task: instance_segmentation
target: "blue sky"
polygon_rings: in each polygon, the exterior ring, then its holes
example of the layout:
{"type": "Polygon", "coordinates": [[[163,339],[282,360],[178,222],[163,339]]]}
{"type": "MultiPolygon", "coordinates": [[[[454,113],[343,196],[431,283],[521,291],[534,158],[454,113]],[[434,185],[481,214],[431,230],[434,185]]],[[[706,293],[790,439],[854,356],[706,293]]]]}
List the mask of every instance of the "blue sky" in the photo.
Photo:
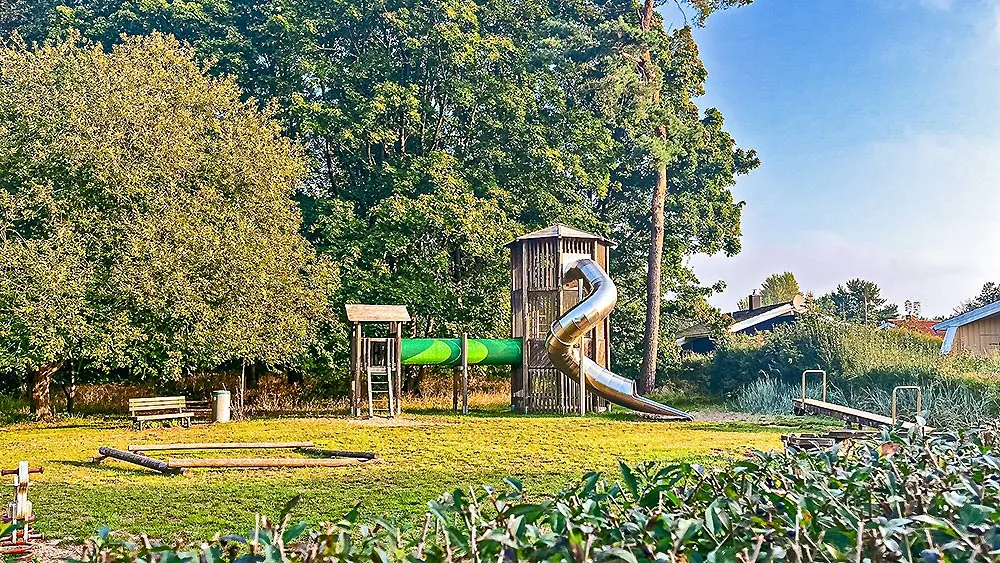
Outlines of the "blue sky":
{"type": "MultiPolygon", "coordinates": [[[[976,295],[983,283],[1000,277],[1000,0],[758,0],[752,6],[715,14],[697,36],[709,74],[707,92],[698,105],[718,107],[727,118],[727,126],[741,145],[757,149],[764,163],[757,171],[740,180],[734,191],[737,200],[745,200],[743,252],[735,257],[694,257],[691,264],[704,284],[724,279],[728,289],[711,300],[726,311],[772,272],[794,271],[803,289],[821,294],[852,277],[871,279],[882,287],[884,296],[901,304],[906,299],[922,302],[924,315],[946,315],[963,299],[976,295]]],[[[678,20],[676,8],[663,8],[667,19],[678,20]]]]}

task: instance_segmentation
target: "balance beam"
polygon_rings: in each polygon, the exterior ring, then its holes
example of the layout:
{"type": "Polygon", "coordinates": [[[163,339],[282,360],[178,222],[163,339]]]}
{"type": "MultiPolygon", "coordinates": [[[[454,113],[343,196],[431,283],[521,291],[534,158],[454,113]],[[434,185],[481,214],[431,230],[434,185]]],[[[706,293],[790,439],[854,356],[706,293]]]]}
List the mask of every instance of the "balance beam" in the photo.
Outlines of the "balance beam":
{"type": "Polygon", "coordinates": [[[319,459],[313,458],[231,458],[225,459],[215,458],[197,459],[175,458],[168,458],[166,464],[168,468],[178,471],[182,471],[192,468],[293,468],[316,467],[335,467],[362,463],[363,460],[355,458],[323,458],[319,459]]]}
{"type": "Polygon", "coordinates": [[[313,442],[277,442],[273,443],[177,443],[163,444],[127,445],[128,451],[133,452],[166,451],[201,450],[244,449],[292,449],[311,448],[314,446],[313,442]]]}

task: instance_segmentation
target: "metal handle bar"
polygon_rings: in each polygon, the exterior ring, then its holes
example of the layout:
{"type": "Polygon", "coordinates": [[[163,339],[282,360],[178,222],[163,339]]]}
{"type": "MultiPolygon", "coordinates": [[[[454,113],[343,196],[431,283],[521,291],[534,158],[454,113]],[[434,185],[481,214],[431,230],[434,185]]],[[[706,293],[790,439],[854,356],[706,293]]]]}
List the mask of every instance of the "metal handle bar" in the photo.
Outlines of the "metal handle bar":
{"type": "Polygon", "coordinates": [[[909,385],[905,386],[895,386],[892,393],[892,422],[894,426],[897,422],[897,416],[898,390],[916,390],[917,394],[916,412],[917,416],[920,416],[922,409],[922,389],[918,386],[909,385]]]}
{"type": "Polygon", "coordinates": [[[806,379],[808,374],[822,374],[822,401],[827,403],[827,374],[825,370],[813,369],[815,370],[805,370],[802,374],[802,400],[806,400],[806,379]]]}
{"type": "MultiPolygon", "coordinates": [[[[17,469],[5,470],[0,470],[0,476],[4,476],[17,475],[19,471],[17,469]]],[[[29,468],[28,473],[31,474],[38,474],[43,473],[43,468],[29,468]]]]}

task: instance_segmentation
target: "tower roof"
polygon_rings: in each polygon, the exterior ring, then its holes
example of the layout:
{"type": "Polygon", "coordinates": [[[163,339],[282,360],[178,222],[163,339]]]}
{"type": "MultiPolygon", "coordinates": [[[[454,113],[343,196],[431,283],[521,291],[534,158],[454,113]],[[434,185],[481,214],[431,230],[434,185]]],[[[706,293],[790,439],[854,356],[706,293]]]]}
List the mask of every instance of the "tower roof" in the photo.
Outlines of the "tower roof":
{"type": "Polygon", "coordinates": [[[595,240],[603,242],[611,247],[616,245],[612,242],[604,237],[583,231],[559,223],[522,235],[507,245],[509,246],[519,241],[534,239],[559,238],[573,238],[595,240]]]}

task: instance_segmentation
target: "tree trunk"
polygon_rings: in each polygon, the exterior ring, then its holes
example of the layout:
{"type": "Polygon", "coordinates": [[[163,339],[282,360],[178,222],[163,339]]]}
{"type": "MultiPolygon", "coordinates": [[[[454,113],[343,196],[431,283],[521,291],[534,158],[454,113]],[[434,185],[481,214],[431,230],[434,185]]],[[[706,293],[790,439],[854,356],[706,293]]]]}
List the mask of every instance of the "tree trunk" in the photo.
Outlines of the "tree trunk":
{"type": "Polygon", "coordinates": [[[68,382],[62,386],[62,388],[66,401],[66,412],[71,415],[74,413],[74,409],[76,389],[76,371],[71,370],[68,382]]]}
{"type": "MultiPolygon", "coordinates": [[[[651,237],[647,264],[646,301],[645,346],[638,384],[638,391],[642,394],[647,394],[654,389],[659,346],[660,311],[662,296],[662,262],[664,231],[664,212],[668,183],[667,162],[658,163],[655,187],[651,203],[651,237]]],[[[660,88],[657,79],[658,70],[653,62],[650,50],[646,48],[639,60],[639,71],[646,83],[652,86],[651,96],[654,108],[661,105],[660,88]]],[[[645,0],[641,14],[640,26],[645,31],[649,31],[653,22],[654,0],[645,0]]],[[[656,134],[662,141],[667,142],[669,135],[665,124],[656,126],[656,134]]]]}
{"type": "Polygon", "coordinates": [[[664,231],[664,211],[667,188],[667,170],[665,161],[659,165],[657,172],[657,180],[651,203],[651,239],[648,256],[646,288],[646,296],[645,347],[638,385],[638,389],[641,394],[647,394],[655,388],[655,381],[659,344],[660,313],[662,296],[662,262],[664,231]]]}
{"type": "Polygon", "coordinates": [[[40,366],[36,371],[32,373],[31,386],[30,408],[32,413],[39,419],[44,420],[50,420],[53,414],[52,410],[50,392],[55,373],[60,369],[62,362],[57,362],[40,366]]]}

